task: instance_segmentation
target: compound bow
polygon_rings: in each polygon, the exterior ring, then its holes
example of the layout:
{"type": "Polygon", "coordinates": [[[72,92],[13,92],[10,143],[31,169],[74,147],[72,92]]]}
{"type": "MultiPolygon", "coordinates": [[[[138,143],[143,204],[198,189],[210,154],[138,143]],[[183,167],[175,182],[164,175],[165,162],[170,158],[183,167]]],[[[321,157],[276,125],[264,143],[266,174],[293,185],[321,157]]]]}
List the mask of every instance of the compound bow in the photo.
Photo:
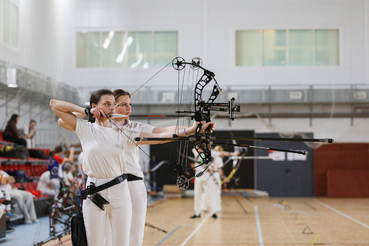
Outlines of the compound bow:
{"type": "MultiPolygon", "coordinates": [[[[222,144],[247,148],[281,151],[307,155],[307,151],[303,150],[286,150],[264,147],[242,144],[229,143],[230,140],[251,141],[267,140],[272,141],[294,141],[321,142],[332,143],[333,139],[305,139],[283,138],[245,138],[239,137],[219,138],[214,136],[210,136],[210,129],[202,130],[202,124],[198,124],[194,135],[186,137],[180,137],[174,134],[172,138],[136,138],[135,141],[189,141],[193,142],[197,153],[201,159],[199,164],[190,168],[184,167],[182,163],[178,162],[169,164],[169,171],[177,178],[177,186],[182,190],[186,190],[189,186],[189,181],[197,177],[200,177],[212,163],[213,159],[211,155],[211,144],[222,144]],[[202,165],[205,169],[194,176],[190,178],[186,177],[186,172],[191,169],[194,169],[202,165]],[[214,140],[221,140],[227,142],[219,142],[214,140]]],[[[218,111],[227,112],[231,120],[235,120],[235,113],[240,112],[240,106],[235,104],[235,99],[233,98],[226,103],[216,103],[215,101],[222,90],[215,78],[215,74],[201,66],[201,58],[195,58],[190,62],[185,61],[182,57],[177,57],[172,60],[172,67],[179,72],[185,68],[188,64],[194,70],[200,69],[204,72],[194,87],[194,111],[179,110],[175,112],[179,117],[189,117],[197,122],[210,122],[211,120],[210,115],[211,111],[218,111]],[[208,100],[203,100],[203,95],[204,89],[211,81],[215,82],[208,100]]]]}

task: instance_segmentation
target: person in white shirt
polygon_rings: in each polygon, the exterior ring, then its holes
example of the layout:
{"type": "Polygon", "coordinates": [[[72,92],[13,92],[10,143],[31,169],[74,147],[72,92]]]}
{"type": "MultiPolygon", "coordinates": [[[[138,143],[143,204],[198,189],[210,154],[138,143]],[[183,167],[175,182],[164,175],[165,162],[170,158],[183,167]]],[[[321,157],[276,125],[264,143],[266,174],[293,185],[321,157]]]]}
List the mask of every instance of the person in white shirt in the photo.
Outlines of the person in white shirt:
{"type": "MultiPolygon", "coordinates": [[[[29,192],[24,190],[19,190],[16,188],[13,189],[10,184],[11,183],[15,183],[15,181],[14,177],[10,176],[5,172],[0,170],[0,174],[1,180],[2,185],[5,185],[6,193],[10,194],[10,199],[16,202],[18,206],[19,212],[21,212],[24,216],[24,221],[26,224],[35,223],[39,222],[36,215],[32,193],[29,192]]],[[[8,205],[7,210],[10,211],[10,205],[8,205]]]]}
{"type": "Polygon", "coordinates": [[[214,171],[211,178],[213,182],[214,183],[212,187],[213,189],[213,195],[215,210],[216,212],[220,212],[222,208],[221,207],[221,194],[222,190],[221,179],[226,180],[226,178],[223,169],[222,169],[224,164],[223,161],[222,157],[230,156],[239,154],[239,152],[232,152],[224,151],[223,147],[219,145],[216,145],[212,150],[212,156],[214,157],[214,161],[212,165],[214,171]]]}
{"type": "Polygon", "coordinates": [[[72,183],[74,178],[73,175],[73,170],[72,172],[73,166],[71,163],[67,162],[63,164],[63,178],[62,176],[65,185],[67,186],[71,186],[72,183]]]}
{"type": "MultiPolygon", "coordinates": [[[[139,163],[139,149],[135,146],[131,146],[127,148],[126,167],[126,171],[128,175],[128,186],[132,201],[132,218],[130,238],[130,246],[135,246],[142,245],[143,241],[147,206],[147,193],[145,185],[143,181],[144,173],[143,175],[142,169],[139,163]]],[[[157,127],[147,124],[123,118],[114,118],[114,123],[116,126],[144,133],[162,133],[167,132],[172,134],[176,131],[182,132],[186,127],[179,126],[161,127],[157,127]]],[[[117,106],[114,113],[130,116],[132,112],[132,102],[130,93],[121,89],[117,89],[112,92],[114,93],[117,106]]]]}
{"type": "MultiPolygon", "coordinates": [[[[132,204],[127,182],[126,177],[126,166],[127,148],[135,143],[134,138],[139,137],[173,137],[170,133],[155,134],[141,133],[127,129],[122,129],[115,126],[111,122],[107,117],[113,112],[116,105],[114,95],[110,90],[101,89],[92,93],[90,100],[90,108],[85,109],[79,106],[67,102],[51,99],[50,106],[54,112],[60,117],[59,124],[67,129],[72,129],[80,139],[84,154],[82,167],[84,172],[88,177],[87,182],[87,187],[93,184],[97,187],[113,180],[118,180],[121,182],[100,191],[87,199],[83,203],[83,215],[88,244],[90,246],[99,245],[104,245],[106,240],[111,245],[129,245],[130,239],[130,230],[132,215],[132,204]],[[104,203],[103,207],[97,207],[94,198],[98,195],[110,203],[104,203]],[[90,119],[96,121],[93,123],[83,120],[76,116],[85,113],[90,119]],[[108,240],[105,237],[106,228],[110,228],[108,240]]],[[[187,130],[187,134],[193,134],[197,128],[192,127],[187,130]]],[[[210,123],[203,125],[204,129],[210,125],[210,123]]],[[[183,132],[180,136],[186,136],[183,132]]]]}
{"type": "Polygon", "coordinates": [[[24,127],[23,132],[26,138],[27,146],[28,147],[26,148],[35,149],[35,138],[34,138],[36,131],[35,126],[36,128],[36,122],[35,120],[31,120],[28,126],[24,127]]]}
{"type": "MultiPolygon", "coordinates": [[[[194,210],[195,214],[189,218],[191,219],[200,218],[201,216],[201,212],[205,207],[209,210],[213,218],[217,219],[215,202],[213,196],[213,181],[209,178],[211,178],[212,168],[211,166],[208,167],[204,173],[205,165],[199,165],[201,161],[200,157],[195,149],[191,150],[194,153],[195,159],[199,161],[193,165],[198,166],[195,170],[197,176],[200,172],[204,172],[200,177],[195,178],[194,189],[194,210]]],[[[212,165],[210,162],[209,165],[212,165]]]]}
{"type": "Polygon", "coordinates": [[[55,197],[59,194],[59,183],[56,187],[54,181],[53,183],[51,178],[50,180],[50,171],[45,171],[40,177],[38,182],[37,189],[38,190],[40,190],[42,195],[47,195],[55,197]]]}

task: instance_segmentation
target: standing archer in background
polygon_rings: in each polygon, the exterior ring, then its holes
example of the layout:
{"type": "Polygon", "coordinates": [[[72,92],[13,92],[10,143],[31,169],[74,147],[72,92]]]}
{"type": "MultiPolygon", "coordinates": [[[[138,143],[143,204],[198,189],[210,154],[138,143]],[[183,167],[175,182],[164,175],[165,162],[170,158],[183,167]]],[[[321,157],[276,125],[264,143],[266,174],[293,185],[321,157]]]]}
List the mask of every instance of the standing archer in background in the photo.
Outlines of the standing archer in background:
{"type": "Polygon", "coordinates": [[[212,165],[213,170],[214,170],[212,174],[212,179],[214,183],[212,186],[213,190],[213,194],[214,204],[216,212],[220,212],[222,210],[221,207],[221,198],[222,188],[221,179],[222,181],[227,182],[226,176],[225,175],[223,169],[222,169],[224,165],[222,157],[237,155],[240,153],[238,152],[232,152],[224,151],[223,147],[219,145],[218,145],[213,148],[212,153],[213,158],[214,156],[214,161],[212,165]]]}
{"type": "MultiPolygon", "coordinates": [[[[213,218],[217,219],[215,202],[213,192],[213,182],[214,181],[210,180],[211,176],[212,168],[205,165],[200,162],[202,162],[202,158],[194,148],[192,151],[197,161],[198,162],[193,165],[197,166],[196,171],[196,177],[194,185],[194,215],[190,217],[191,219],[200,218],[201,216],[201,212],[203,208],[207,208],[211,213],[213,218]],[[197,177],[198,173],[203,173],[201,176],[197,177]]],[[[209,163],[208,165],[213,165],[209,163]]]]}
{"type": "Polygon", "coordinates": [[[50,152],[50,156],[48,162],[48,169],[50,173],[50,176],[51,184],[53,188],[56,192],[56,196],[58,195],[60,187],[60,182],[59,178],[63,178],[63,174],[62,165],[67,162],[73,162],[75,148],[73,147],[70,148],[70,152],[69,157],[65,158],[61,157],[63,150],[62,146],[56,146],[54,150],[50,152]]]}

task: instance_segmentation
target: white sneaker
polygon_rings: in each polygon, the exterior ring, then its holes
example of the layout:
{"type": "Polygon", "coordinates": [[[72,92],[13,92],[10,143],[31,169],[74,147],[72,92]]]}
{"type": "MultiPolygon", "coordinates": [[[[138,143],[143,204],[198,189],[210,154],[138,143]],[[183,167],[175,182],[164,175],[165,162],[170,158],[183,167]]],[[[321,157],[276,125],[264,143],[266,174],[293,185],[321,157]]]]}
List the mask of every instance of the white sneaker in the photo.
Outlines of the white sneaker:
{"type": "Polygon", "coordinates": [[[34,219],[33,222],[34,223],[38,223],[41,222],[37,219],[34,219]]]}
{"type": "Polygon", "coordinates": [[[25,222],[25,224],[29,224],[33,223],[32,220],[25,220],[24,224],[25,222]]]}

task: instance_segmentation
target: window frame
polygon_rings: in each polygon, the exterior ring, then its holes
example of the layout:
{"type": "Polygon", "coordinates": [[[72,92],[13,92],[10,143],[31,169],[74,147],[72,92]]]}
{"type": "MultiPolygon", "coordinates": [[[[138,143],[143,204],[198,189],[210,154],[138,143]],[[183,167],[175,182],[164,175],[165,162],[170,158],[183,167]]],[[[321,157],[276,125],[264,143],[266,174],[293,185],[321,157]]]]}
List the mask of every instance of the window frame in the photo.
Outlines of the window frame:
{"type": "Polygon", "coordinates": [[[17,51],[19,50],[19,46],[20,46],[19,42],[20,16],[20,12],[19,7],[20,5],[18,0],[8,0],[9,2],[9,24],[8,29],[9,27],[9,34],[8,32],[9,38],[9,42],[5,41],[4,40],[4,28],[3,30],[4,16],[3,11],[5,11],[4,8],[4,1],[6,0],[0,0],[0,44],[6,47],[8,47],[17,51]],[[16,40],[14,41],[13,38],[13,27],[14,21],[12,7],[14,6],[18,7],[17,8],[16,27],[16,40]],[[13,44],[15,41],[16,45],[15,47],[13,44]]]}
{"type": "MultiPolygon", "coordinates": [[[[80,29],[75,29],[74,36],[74,41],[73,50],[74,56],[73,61],[74,69],[81,70],[97,70],[101,71],[122,70],[133,71],[142,70],[140,71],[155,70],[159,68],[153,65],[147,68],[138,67],[134,68],[130,68],[129,66],[125,67],[102,67],[102,53],[103,45],[100,45],[100,67],[77,67],[77,37],[78,33],[99,32],[100,34],[100,42],[103,42],[103,38],[102,33],[111,32],[109,31],[130,33],[131,32],[150,32],[152,36],[152,40],[151,45],[152,51],[154,51],[154,36],[155,32],[174,32],[176,35],[176,57],[179,53],[179,49],[180,31],[174,28],[168,29],[129,29],[111,29],[91,28],[87,31],[79,28],[80,29]]],[[[152,64],[155,60],[155,55],[153,54],[151,58],[152,64]]]]}
{"type": "Polygon", "coordinates": [[[231,42],[232,42],[231,48],[232,48],[231,64],[233,64],[234,69],[239,70],[263,70],[267,69],[271,70],[278,69],[278,70],[285,69],[337,69],[344,67],[344,61],[343,52],[342,48],[344,44],[343,43],[344,29],[340,26],[331,25],[333,26],[318,26],[314,27],[302,26],[291,26],[287,28],[278,26],[268,27],[262,26],[264,27],[235,27],[231,30],[232,36],[231,42]],[[263,55],[262,34],[262,30],[286,30],[286,61],[287,65],[283,66],[275,66],[263,65],[263,61],[262,59],[263,55]],[[289,30],[312,30],[312,41],[313,65],[300,66],[290,65],[289,60],[289,30]],[[338,30],[338,65],[329,65],[323,66],[319,65],[315,65],[315,30],[338,30]],[[237,65],[237,41],[236,36],[238,31],[259,31],[260,43],[260,65],[254,66],[249,66],[237,65]]]}

